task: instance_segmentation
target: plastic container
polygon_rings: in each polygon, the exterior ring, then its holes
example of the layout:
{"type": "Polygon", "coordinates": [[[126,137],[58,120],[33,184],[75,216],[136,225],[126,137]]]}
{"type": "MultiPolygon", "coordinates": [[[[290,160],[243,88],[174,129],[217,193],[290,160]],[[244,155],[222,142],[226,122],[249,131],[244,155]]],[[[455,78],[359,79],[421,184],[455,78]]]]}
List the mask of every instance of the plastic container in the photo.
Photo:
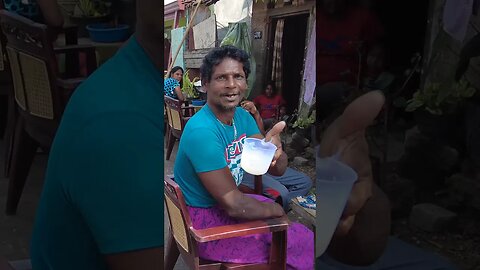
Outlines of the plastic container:
{"type": "Polygon", "coordinates": [[[85,26],[88,31],[91,39],[96,42],[103,43],[108,43],[119,42],[127,40],[130,36],[130,26],[122,24],[114,27],[109,24],[103,23],[97,24],[92,24],[85,26]]]}
{"type": "Polygon", "coordinates": [[[244,142],[241,160],[241,167],[247,172],[253,175],[261,175],[265,174],[268,170],[273,159],[275,152],[277,148],[273,143],[267,142],[263,140],[254,138],[246,138],[244,142]]]}
{"type": "Polygon", "coordinates": [[[191,102],[193,106],[201,106],[205,105],[206,101],[204,100],[192,100],[191,102]]]}
{"type": "Polygon", "coordinates": [[[336,229],[349,197],[354,183],[357,179],[357,174],[353,169],[334,158],[324,158],[322,159],[317,157],[316,164],[316,250],[316,257],[321,256],[326,250],[336,229]]]}

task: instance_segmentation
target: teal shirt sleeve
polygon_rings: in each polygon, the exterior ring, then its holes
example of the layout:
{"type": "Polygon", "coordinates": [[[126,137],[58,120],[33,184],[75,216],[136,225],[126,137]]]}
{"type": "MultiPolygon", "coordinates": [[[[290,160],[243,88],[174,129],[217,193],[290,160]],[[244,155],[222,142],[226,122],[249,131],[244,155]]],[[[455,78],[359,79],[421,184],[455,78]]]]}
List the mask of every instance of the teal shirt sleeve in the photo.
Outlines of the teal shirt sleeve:
{"type": "Polygon", "coordinates": [[[186,155],[190,161],[196,173],[212,171],[221,169],[228,166],[225,157],[225,147],[221,145],[221,140],[213,130],[199,127],[190,131],[189,134],[182,134],[182,145],[186,155]]]}
{"type": "Polygon", "coordinates": [[[164,164],[163,135],[163,125],[159,126],[145,117],[131,113],[116,113],[115,116],[97,119],[82,131],[79,142],[84,146],[78,154],[84,156],[79,160],[84,168],[81,174],[83,181],[73,181],[67,189],[68,194],[90,229],[102,254],[108,254],[149,248],[160,247],[164,246],[163,179],[164,164]]]}

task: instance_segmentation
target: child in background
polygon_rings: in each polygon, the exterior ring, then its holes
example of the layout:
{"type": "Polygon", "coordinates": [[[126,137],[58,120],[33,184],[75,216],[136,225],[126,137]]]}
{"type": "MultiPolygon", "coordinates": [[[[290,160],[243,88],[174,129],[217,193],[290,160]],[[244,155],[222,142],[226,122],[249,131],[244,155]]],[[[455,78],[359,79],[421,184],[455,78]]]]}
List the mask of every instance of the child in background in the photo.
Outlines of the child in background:
{"type": "Polygon", "coordinates": [[[266,87],[262,95],[256,97],[253,101],[257,108],[263,121],[265,130],[267,130],[274,125],[273,124],[277,122],[279,115],[278,116],[280,106],[284,105],[286,103],[282,96],[277,94],[276,91],[274,82],[269,82],[266,87]]]}

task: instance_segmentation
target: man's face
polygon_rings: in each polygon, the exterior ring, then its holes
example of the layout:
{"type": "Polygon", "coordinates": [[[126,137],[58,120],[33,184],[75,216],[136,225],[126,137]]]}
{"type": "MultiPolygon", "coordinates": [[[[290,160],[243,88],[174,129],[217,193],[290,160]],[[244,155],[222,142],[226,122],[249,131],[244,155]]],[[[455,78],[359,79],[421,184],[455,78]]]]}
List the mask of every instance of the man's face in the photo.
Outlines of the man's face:
{"type": "Polygon", "coordinates": [[[204,86],[207,92],[208,102],[210,106],[214,107],[220,111],[230,111],[237,107],[240,102],[244,97],[247,86],[246,74],[243,69],[243,64],[240,62],[231,58],[224,58],[219,64],[213,67],[212,78],[211,76],[210,82],[206,82],[204,86]]]}

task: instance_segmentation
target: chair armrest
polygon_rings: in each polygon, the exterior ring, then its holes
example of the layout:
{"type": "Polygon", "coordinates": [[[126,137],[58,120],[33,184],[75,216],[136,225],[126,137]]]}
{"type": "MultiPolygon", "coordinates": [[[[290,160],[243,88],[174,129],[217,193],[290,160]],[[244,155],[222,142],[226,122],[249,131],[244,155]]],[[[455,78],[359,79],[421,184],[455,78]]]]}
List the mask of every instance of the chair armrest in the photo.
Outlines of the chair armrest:
{"type": "Polygon", "coordinates": [[[186,116],[188,117],[183,117],[183,125],[182,129],[183,131],[184,127],[186,124],[191,118],[191,116],[186,116]]]}
{"type": "Polygon", "coordinates": [[[61,29],[62,32],[65,33],[69,33],[74,32],[74,33],[78,32],[79,27],[78,26],[78,25],[71,24],[69,25],[63,25],[61,29]]]}
{"type": "MultiPolygon", "coordinates": [[[[57,54],[65,53],[67,56],[74,53],[85,52],[87,57],[86,61],[87,75],[89,75],[94,72],[97,67],[96,51],[96,47],[90,44],[83,44],[79,45],[68,45],[54,48],[54,52],[57,54]]],[[[68,76],[71,77],[75,76],[79,76],[78,68],[75,68],[78,70],[67,71],[68,76]]],[[[74,61],[69,64],[74,65],[78,67],[78,56],[75,55],[73,58],[74,61]],[[76,56],[76,61],[75,59],[76,56]]]]}
{"type": "Polygon", "coordinates": [[[80,78],[62,79],[58,78],[56,82],[57,85],[59,89],[60,97],[62,105],[60,106],[64,109],[70,98],[76,89],[85,79],[86,78],[80,78]]]}
{"type": "Polygon", "coordinates": [[[231,225],[222,226],[205,229],[197,230],[193,228],[189,228],[192,234],[196,241],[201,242],[205,242],[236,237],[257,234],[269,233],[274,232],[287,230],[289,223],[288,218],[285,216],[279,218],[253,221],[231,225]]]}
{"type": "Polygon", "coordinates": [[[86,78],[77,78],[63,79],[57,78],[57,79],[56,83],[58,87],[65,89],[74,89],[80,85],[85,79],[86,78]]]}
{"type": "Polygon", "coordinates": [[[63,26],[62,31],[64,33],[65,37],[65,44],[68,45],[78,44],[78,26],[76,25],[70,25],[66,26],[63,26]]]}
{"type": "Polygon", "coordinates": [[[5,258],[0,256],[0,270],[14,270],[13,268],[8,262],[5,258]]]}
{"type": "Polygon", "coordinates": [[[195,107],[188,105],[190,106],[182,106],[181,109],[184,110],[191,110],[195,108],[195,107]]]}
{"type": "Polygon", "coordinates": [[[63,53],[78,52],[95,52],[96,48],[95,46],[88,44],[83,44],[77,45],[79,44],[75,45],[68,45],[54,48],[54,52],[57,54],[63,53]]]}
{"type": "Polygon", "coordinates": [[[193,116],[195,112],[195,108],[192,106],[182,106],[181,109],[183,113],[182,113],[185,117],[189,117],[193,116]]]}

